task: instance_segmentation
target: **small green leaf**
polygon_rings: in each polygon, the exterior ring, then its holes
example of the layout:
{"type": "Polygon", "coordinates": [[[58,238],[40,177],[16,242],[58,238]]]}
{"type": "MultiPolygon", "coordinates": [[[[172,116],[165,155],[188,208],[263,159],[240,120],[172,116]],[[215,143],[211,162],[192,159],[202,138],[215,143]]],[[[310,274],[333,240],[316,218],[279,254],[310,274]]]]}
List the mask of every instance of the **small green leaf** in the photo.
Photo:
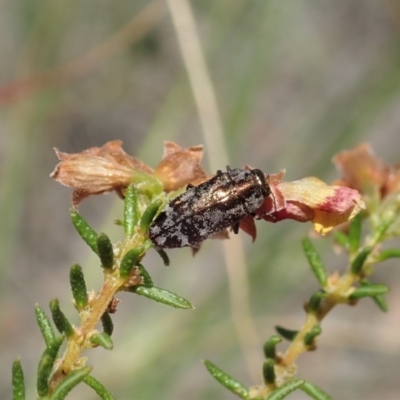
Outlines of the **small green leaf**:
{"type": "Polygon", "coordinates": [[[147,232],[148,229],[152,222],[160,207],[162,206],[163,202],[162,200],[158,199],[151,203],[144,212],[141,219],[140,224],[140,228],[143,232],[147,232]]]}
{"type": "Polygon", "coordinates": [[[282,400],[288,396],[289,394],[302,387],[305,383],[305,381],[301,379],[294,379],[277,388],[277,389],[267,397],[267,400],[282,400]]]}
{"type": "Polygon", "coordinates": [[[139,247],[139,248],[129,250],[124,256],[121,262],[119,272],[121,278],[125,278],[129,277],[133,267],[137,264],[139,258],[143,253],[144,252],[143,248],[139,247]]]}
{"type": "Polygon", "coordinates": [[[51,400],[64,400],[70,391],[74,388],[81,382],[83,381],[85,377],[91,372],[91,367],[85,367],[80,369],[75,370],[65,377],[63,381],[59,384],[51,396],[51,400]]]}
{"type": "Polygon", "coordinates": [[[113,266],[114,262],[114,258],[113,247],[111,242],[108,236],[104,233],[100,233],[98,236],[97,241],[97,245],[98,253],[102,266],[107,269],[111,269],[113,266]]]}
{"type": "Polygon", "coordinates": [[[86,375],[83,380],[87,385],[91,387],[102,400],[114,400],[114,398],[108,390],[97,380],[91,375],[86,375]]]}
{"type": "Polygon", "coordinates": [[[291,341],[293,341],[299,332],[298,330],[290,330],[280,326],[276,326],[275,329],[278,333],[280,335],[285,339],[291,341]]]}
{"type": "Polygon", "coordinates": [[[141,286],[149,287],[153,287],[153,282],[148,272],[144,267],[142,264],[138,264],[137,267],[139,270],[140,276],[143,280],[143,284],[141,286]]]}
{"type": "Polygon", "coordinates": [[[13,362],[12,369],[12,382],[13,400],[25,400],[25,384],[23,371],[21,363],[19,359],[18,359],[13,362]]]}
{"type": "Polygon", "coordinates": [[[321,290],[319,290],[319,291],[313,294],[307,304],[307,309],[310,311],[314,312],[318,312],[322,300],[327,297],[327,293],[325,291],[321,290]]]}
{"type": "Polygon", "coordinates": [[[383,295],[374,295],[376,296],[372,296],[372,298],[375,303],[381,311],[386,312],[388,311],[388,305],[386,299],[383,295]]]}
{"type": "Polygon", "coordinates": [[[366,247],[359,252],[351,264],[351,269],[352,273],[356,275],[360,274],[361,271],[367,258],[373,249],[369,247],[366,247]]]}
{"type": "Polygon", "coordinates": [[[97,239],[98,235],[82,217],[76,210],[71,210],[70,215],[74,226],[78,233],[90,248],[98,255],[97,244],[97,239]]]}
{"type": "Polygon", "coordinates": [[[74,334],[74,330],[72,326],[66,317],[64,313],[60,310],[59,303],[58,299],[53,299],[49,304],[52,315],[53,321],[56,327],[60,333],[64,333],[66,337],[70,337],[74,334]]]}
{"type": "Polygon", "coordinates": [[[125,192],[124,215],[124,220],[125,236],[130,239],[133,235],[135,226],[137,225],[139,217],[138,200],[138,196],[137,191],[134,184],[130,184],[127,188],[125,192]]]}
{"type": "Polygon", "coordinates": [[[165,266],[169,266],[170,265],[170,261],[168,256],[166,252],[162,249],[155,249],[159,255],[162,259],[165,266]]]}
{"type": "Polygon", "coordinates": [[[351,254],[352,254],[356,253],[360,246],[361,235],[362,221],[361,213],[358,213],[353,219],[350,224],[349,229],[349,240],[350,250],[351,254]]]}
{"type": "Polygon", "coordinates": [[[106,349],[107,350],[112,350],[113,348],[113,343],[111,338],[107,333],[103,332],[101,333],[97,333],[90,336],[90,342],[95,345],[100,346],[106,349]]]}
{"type": "Polygon", "coordinates": [[[268,358],[275,359],[276,355],[276,345],[282,342],[282,338],[281,337],[277,335],[273,335],[266,341],[263,348],[264,352],[265,358],[268,358]]]}
{"type": "Polygon", "coordinates": [[[237,381],[231,376],[226,373],[214,364],[208,360],[204,360],[204,363],[207,369],[214,378],[221,384],[233,393],[237,395],[243,399],[248,399],[249,394],[247,389],[244,385],[237,381]]]}
{"type": "Polygon", "coordinates": [[[304,251],[312,270],[318,281],[322,287],[326,285],[327,281],[327,274],[324,266],[315,248],[310,239],[304,238],[302,242],[304,251]]]}
{"type": "Polygon", "coordinates": [[[79,311],[86,307],[88,300],[86,284],[81,266],[77,264],[73,264],[70,270],[70,283],[72,292],[76,307],[79,311]]]}
{"type": "Polygon", "coordinates": [[[381,262],[392,258],[399,258],[400,256],[400,249],[394,248],[390,248],[392,249],[386,249],[380,252],[380,253],[377,258],[377,262],[381,262]]]}
{"type": "Polygon", "coordinates": [[[385,285],[379,284],[365,284],[363,285],[358,288],[349,296],[349,300],[354,300],[365,297],[372,297],[385,294],[389,291],[389,287],[385,285]]]}
{"type": "Polygon", "coordinates": [[[102,315],[101,320],[104,332],[108,334],[110,336],[112,335],[114,327],[113,324],[110,314],[107,312],[106,312],[102,315]]]}
{"type": "Polygon", "coordinates": [[[131,291],[137,294],[148,298],[167,305],[177,308],[184,309],[191,309],[195,307],[187,300],[179,296],[178,295],[167,290],[156,287],[135,286],[131,288],[130,292],[131,291]]]}
{"type": "Polygon", "coordinates": [[[335,242],[345,249],[349,249],[350,247],[350,243],[349,236],[342,232],[343,231],[335,230],[333,234],[335,242]]]}
{"type": "Polygon", "coordinates": [[[264,381],[267,385],[271,385],[275,384],[276,380],[276,378],[274,366],[274,359],[268,358],[264,361],[263,366],[263,375],[264,381]]]}
{"type": "MultiPolygon", "coordinates": [[[[388,311],[388,307],[386,299],[384,295],[382,294],[380,295],[370,296],[381,311],[386,312],[388,311]]],[[[359,282],[361,287],[369,286],[372,284],[367,280],[365,279],[359,282]]]]}
{"type": "Polygon", "coordinates": [[[36,319],[41,332],[47,347],[52,343],[53,343],[56,337],[56,336],[52,327],[49,319],[42,308],[37,304],[36,303],[35,308],[36,319]]]}
{"type": "Polygon", "coordinates": [[[321,334],[322,330],[320,326],[321,325],[315,324],[311,329],[304,337],[304,344],[311,347],[315,346],[315,338],[319,335],[321,334]]]}
{"type": "Polygon", "coordinates": [[[39,362],[37,376],[37,393],[42,397],[47,396],[48,392],[48,384],[49,378],[53,368],[58,352],[63,341],[64,337],[63,336],[57,338],[46,348],[41,357],[39,362]]]}
{"type": "Polygon", "coordinates": [[[308,381],[305,381],[304,385],[303,385],[299,388],[312,398],[316,400],[333,400],[333,398],[331,397],[320,388],[314,384],[308,381]]]}

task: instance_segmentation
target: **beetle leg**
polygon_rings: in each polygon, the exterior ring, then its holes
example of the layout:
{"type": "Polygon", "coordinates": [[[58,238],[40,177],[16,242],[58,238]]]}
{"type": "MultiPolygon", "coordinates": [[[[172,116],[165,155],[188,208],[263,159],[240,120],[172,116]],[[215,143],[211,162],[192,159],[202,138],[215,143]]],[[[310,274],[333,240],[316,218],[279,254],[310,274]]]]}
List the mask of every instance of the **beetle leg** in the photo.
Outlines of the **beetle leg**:
{"type": "Polygon", "coordinates": [[[232,225],[232,229],[235,234],[238,234],[239,230],[239,222],[236,222],[236,223],[232,225]]]}
{"type": "Polygon", "coordinates": [[[190,189],[194,187],[195,186],[190,183],[189,182],[186,188],[186,190],[190,189]]]}

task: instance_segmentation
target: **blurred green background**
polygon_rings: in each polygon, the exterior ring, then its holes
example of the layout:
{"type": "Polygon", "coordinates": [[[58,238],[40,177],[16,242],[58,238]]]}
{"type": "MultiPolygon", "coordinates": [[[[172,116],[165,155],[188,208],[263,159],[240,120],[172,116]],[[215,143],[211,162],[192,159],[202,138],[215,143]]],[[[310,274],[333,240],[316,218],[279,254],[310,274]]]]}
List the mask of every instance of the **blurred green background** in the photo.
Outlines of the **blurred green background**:
{"type": "MultiPolygon", "coordinates": [[[[288,181],[314,175],[329,181],[339,177],[330,160],[336,152],[369,141],[378,155],[393,165],[400,161],[400,3],[396,0],[311,1],[243,0],[160,1],[54,0],[0,0],[0,238],[1,326],[0,399],[11,397],[10,378],[11,362],[20,355],[28,384],[29,398],[34,398],[36,366],[44,345],[35,322],[34,307],[36,301],[44,307],[56,296],[73,322],[77,321],[71,302],[68,280],[69,266],[76,261],[84,267],[89,288],[98,289],[102,277],[98,262],[75,232],[69,220],[70,191],[48,178],[57,161],[52,148],[72,153],[116,139],[123,139],[125,151],[154,166],[161,160],[163,140],[173,140],[184,146],[206,143],[204,166],[211,174],[218,167],[251,165],[272,173],[286,168],[288,181]],[[190,77],[209,71],[205,89],[212,89],[218,110],[202,96],[195,101],[190,77]],[[195,62],[196,51],[184,64],[183,48],[196,49],[191,40],[193,33],[198,34],[207,69],[195,62]],[[199,121],[198,102],[204,105],[206,126],[199,121]],[[195,20],[185,25],[188,3],[195,20]]],[[[258,222],[258,237],[254,245],[244,233],[227,243],[208,241],[194,259],[188,249],[170,250],[171,268],[165,268],[155,252],[150,251],[144,261],[157,286],[165,287],[191,300],[197,309],[189,311],[175,310],[137,296],[125,294],[115,316],[114,351],[98,349],[86,352],[95,377],[106,384],[117,399],[154,400],[234,399],[233,395],[217,384],[208,374],[200,360],[208,358],[247,385],[261,384],[262,344],[274,331],[275,324],[297,329],[303,322],[302,304],[318,288],[302,254],[300,240],[312,226],[288,222],[273,224],[258,222]]],[[[400,359],[399,267],[387,261],[375,274],[375,281],[390,284],[389,313],[385,316],[367,299],[354,308],[337,308],[324,322],[318,350],[299,359],[299,376],[313,381],[337,399],[398,399],[400,359]]],[[[83,202],[80,211],[96,229],[108,232],[113,240],[121,239],[121,229],[111,223],[121,216],[123,203],[113,195],[93,197],[83,202]]],[[[332,253],[330,239],[315,242],[331,271],[342,268],[345,258],[332,253]]],[[[73,400],[98,398],[84,385],[70,395],[73,400]]],[[[295,393],[290,399],[306,399],[305,395],[295,393]]]]}

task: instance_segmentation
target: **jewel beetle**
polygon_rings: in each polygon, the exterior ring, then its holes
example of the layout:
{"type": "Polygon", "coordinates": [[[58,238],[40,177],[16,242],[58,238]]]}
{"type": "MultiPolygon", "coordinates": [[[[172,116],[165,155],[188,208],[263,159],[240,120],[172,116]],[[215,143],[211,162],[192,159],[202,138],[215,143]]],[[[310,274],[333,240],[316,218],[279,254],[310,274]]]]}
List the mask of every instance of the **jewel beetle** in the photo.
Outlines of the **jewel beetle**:
{"type": "Polygon", "coordinates": [[[255,215],[256,210],[261,207],[265,198],[271,194],[271,190],[262,171],[258,169],[247,170],[243,169],[231,169],[228,165],[227,172],[217,171],[217,175],[196,187],[189,184],[186,191],[172,200],[158,215],[151,224],[149,230],[149,238],[157,248],[177,248],[189,246],[196,247],[199,243],[213,235],[231,226],[236,234],[239,228],[239,221],[248,214],[255,215]]]}

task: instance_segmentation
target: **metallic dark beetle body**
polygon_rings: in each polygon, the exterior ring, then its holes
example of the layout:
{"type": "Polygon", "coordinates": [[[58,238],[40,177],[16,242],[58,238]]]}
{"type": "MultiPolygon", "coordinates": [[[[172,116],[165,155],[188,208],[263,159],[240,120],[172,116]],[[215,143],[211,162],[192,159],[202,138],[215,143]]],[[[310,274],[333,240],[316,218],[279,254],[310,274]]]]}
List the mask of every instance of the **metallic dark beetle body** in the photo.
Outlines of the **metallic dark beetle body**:
{"type": "Polygon", "coordinates": [[[228,167],[226,172],[218,171],[216,176],[196,187],[189,185],[186,191],[171,201],[161,213],[155,219],[149,229],[149,237],[157,248],[176,248],[188,246],[195,246],[204,240],[222,230],[232,226],[237,234],[239,221],[247,215],[252,214],[262,205],[265,198],[272,193],[262,171],[257,169],[250,170],[238,169],[232,169],[228,167]]]}

